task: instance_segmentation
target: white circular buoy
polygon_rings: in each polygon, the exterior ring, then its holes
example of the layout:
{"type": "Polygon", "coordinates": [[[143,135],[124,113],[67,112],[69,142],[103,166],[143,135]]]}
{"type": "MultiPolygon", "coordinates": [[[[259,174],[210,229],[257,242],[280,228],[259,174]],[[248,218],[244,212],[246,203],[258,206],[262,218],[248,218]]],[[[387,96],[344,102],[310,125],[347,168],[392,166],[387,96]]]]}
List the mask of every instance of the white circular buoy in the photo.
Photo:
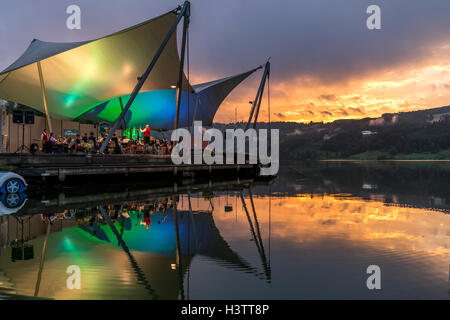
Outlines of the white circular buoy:
{"type": "Polygon", "coordinates": [[[23,177],[13,172],[0,172],[0,189],[2,193],[9,194],[21,193],[25,191],[26,190],[28,185],[23,177]]]}
{"type": "Polygon", "coordinates": [[[9,193],[14,194],[19,192],[20,190],[20,181],[17,179],[13,179],[15,178],[8,180],[6,183],[6,191],[9,193]]]}
{"type": "Polygon", "coordinates": [[[18,194],[16,193],[10,193],[12,194],[8,194],[6,199],[7,205],[11,208],[16,208],[20,201],[20,198],[18,194]]]}

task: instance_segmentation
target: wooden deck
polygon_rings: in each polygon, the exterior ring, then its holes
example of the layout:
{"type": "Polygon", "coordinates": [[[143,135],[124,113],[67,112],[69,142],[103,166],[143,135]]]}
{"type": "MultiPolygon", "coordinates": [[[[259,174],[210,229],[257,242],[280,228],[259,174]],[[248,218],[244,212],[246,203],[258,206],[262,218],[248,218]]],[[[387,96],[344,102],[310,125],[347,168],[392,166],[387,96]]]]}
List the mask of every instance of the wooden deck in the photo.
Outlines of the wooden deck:
{"type": "Polygon", "coordinates": [[[239,165],[235,164],[231,165],[208,165],[204,164],[200,165],[174,165],[171,160],[170,156],[154,155],[99,155],[89,154],[85,155],[65,154],[41,154],[37,155],[25,154],[0,154],[0,162],[1,164],[13,167],[13,171],[27,178],[47,178],[56,177],[61,181],[65,181],[67,177],[106,176],[124,176],[122,177],[145,175],[161,175],[169,177],[192,177],[199,174],[206,175],[227,175],[231,174],[238,175],[242,173],[256,175],[258,171],[258,165],[251,164],[239,165]]]}

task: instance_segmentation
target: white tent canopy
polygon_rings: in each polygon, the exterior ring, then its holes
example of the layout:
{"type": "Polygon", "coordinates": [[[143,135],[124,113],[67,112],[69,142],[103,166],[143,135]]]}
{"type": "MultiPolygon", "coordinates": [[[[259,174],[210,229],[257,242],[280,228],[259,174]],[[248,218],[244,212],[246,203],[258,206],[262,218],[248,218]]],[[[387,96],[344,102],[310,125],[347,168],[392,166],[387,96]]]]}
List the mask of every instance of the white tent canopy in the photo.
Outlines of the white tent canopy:
{"type": "MultiPolygon", "coordinates": [[[[71,43],[55,43],[33,40],[26,52],[10,66],[0,73],[0,98],[23,104],[44,112],[44,107],[37,64],[41,63],[49,112],[50,116],[65,119],[72,119],[77,117],[99,103],[108,99],[129,94],[135,86],[138,78],[146,69],[150,61],[160,46],[177,16],[173,11],[163,15],[127,29],[102,38],[90,41],[71,43]]],[[[177,82],[180,62],[175,34],[170,40],[142,89],[144,91],[168,89],[177,82]]],[[[188,84],[185,78],[184,89],[188,84]]]]}
{"type": "MultiPolygon", "coordinates": [[[[22,104],[55,118],[73,120],[105,121],[114,122],[121,112],[120,97],[126,104],[139,78],[144,72],[177,18],[177,14],[173,11],[124,30],[95,40],[69,43],[56,43],[33,40],[22,56],[0,74],[0,98],[22,104]],[[48,103],[45,111],[44,97],[48,103]],[[42,71],[40,77],[39,67],[42,71]]],[[[173,87],[178,81],[180,63],[175,32],[169,41],[125,118],[130,125],[150,124],[154,127],[170,129],[173,125],[175,114],[175,91],[173,87]]],[[[257,69],[234,76],[191,87],[183,73],[183,89],[180,114],[180,124],[187,125],[194,118],[210,125],[219,106],[230,92],[257,69]],[[194,106],[198,101],[198,109],[194,115],[194,106]]]]}

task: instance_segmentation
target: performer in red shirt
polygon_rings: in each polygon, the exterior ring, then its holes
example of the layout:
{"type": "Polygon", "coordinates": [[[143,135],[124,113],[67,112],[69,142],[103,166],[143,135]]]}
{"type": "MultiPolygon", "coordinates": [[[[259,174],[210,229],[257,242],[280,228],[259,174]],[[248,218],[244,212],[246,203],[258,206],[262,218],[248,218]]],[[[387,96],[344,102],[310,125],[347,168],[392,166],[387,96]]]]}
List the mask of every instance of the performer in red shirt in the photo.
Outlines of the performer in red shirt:
{"type": "Polygon", "coordinates": [[[50,138],[45,128],[42,132],[41,137],[42,146],[42,150],[46,151],[45,150],[46,146],[46,143],[49,139],[50,138]]]}
{"type": "Polygon", "coordinates": [[[151,128],[150,130],[148,123],[145,128],[146,129],[140,129],[141,133],[144,133],[144,142],[145,144],[149,144],[150,142],[151,128]]]}

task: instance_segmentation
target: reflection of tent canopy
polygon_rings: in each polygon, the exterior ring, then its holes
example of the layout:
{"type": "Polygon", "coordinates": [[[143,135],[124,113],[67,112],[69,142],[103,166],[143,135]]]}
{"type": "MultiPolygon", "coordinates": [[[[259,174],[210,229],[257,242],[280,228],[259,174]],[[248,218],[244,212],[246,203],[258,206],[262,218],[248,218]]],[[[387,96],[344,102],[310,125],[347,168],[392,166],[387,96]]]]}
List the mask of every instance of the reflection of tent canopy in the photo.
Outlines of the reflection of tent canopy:
{"type": "MultiPolygon", "coordinates": [[[[89,41],[70,43],[54,43],[34,40],[22,56],[0,74],[0,98],[20,103],[32,107],[40,112],[45,112],[43,102],[37,63],[41,64],[48,106],[49,115],[63,119],[75,119],[86,114],[86,118],[97,121],[104,120],[113,122],[120,112],[118,97],[124,97],[125,104],[138,79],[146,69],[151,59],[155,54],[177,16],[173,11],[127,29],[99,39],[89,41]],[[85,113],[95,107],[91,114],[85,113]]],[[[173,122],[175,110],[175,92],[169,89],[177,83],[180,61],[177,49],[176,34],[170,40],[142,89],[142,93],[129,112],[128,120],[131,125],[141,125],[147,122],[153,127],[170,128],[169,123],[173,122]]],[[[207,84],[198,86],[196,92],[201,98],[197,119],[210,123],[219,105],[230,91],[252,73],[250,72],[223,81],[212,86],[207,84]]],[[[187,93],[180,115],[187,114],[187,93]]],[[[188,80],[184,77],[183,88],[188,88],[188,80]]],[[[193,114],[195,101],[190,103],[193,114]]],[[[183,125],[183,115],[179,123],[183,125]]]]}
{"type": "Polygon", "coordinates": [[[82,229],[100,240],[110,242],[109,238],[108,237],[104,231],[102,230],[98,224],[95,224],[92,226],[87,225],[81,226],[82,229]]]}
{"type": "MultiPolygon", "coordinates": [[[[196,232],[195,236],[188,211],[177,211],[180,237],[181,251],[181,255],[190,255],[199,254],[210,258],[218,262],[219,264],[233,268],[245,270],[249,272],[255,271],[255,268],[250,266],[236,253],[232,250],[220,234],[215,224],[211,214],[201,212],[193,216],[196,232]],[[198,247],[195,241],[195,237],[198,237],[198,247]]],[[[130,219],[132,219],[130,231],[124,231],[122,238],[130,250],[137,251],[152,252],[162,254],[173,254],[176,249],[175,237],[174,218],[172,209],[167,209],[166,213],[156,212],[151,215],[151,227],[147,230],[144,226],[140,226],[136,215],[131,215],[130,219]]],[[[115,237],[112,230],[106,224],[100,227],[104,231],[106,238],[114,239],[115,237]]],[[[118,229],[123,228],[117,223],[115,224],[118,229]]],[[[88,234],[93,235],[89,231],[83,228],[88,234]]]]}
{"type": "MultiPolygon", "coordinates": [[[[61,232],[55,232],[50,235],[46,255],[45,265],[39,295],[45,297],[54,297],[60,299],[97,299],[101,297],[107,299],[147,299],[151,297],[136,273],[138,267],[160,299],[177,299],[180,278],[178,273],[171,269],[171,264],[175,263],[175,232],[173,210],[167,209],[167,218],[161,211],[151,215],[152,223],[148,231],[144,226],[135,225],[135,220],[130,231],[125,230],[122,237],[135,259],[136,265],[131,268],[122,249],[110,245],[117,246],[117,238],[108,225],[100,226],[111,241],[102,240],[91,232],[77,227],[64,228],[61,232]],[[67,290],[66,283],[67,277],[66,268],[72,264],[79,265],[83,272],[81,290],[67,290]],[[137,276],[139,285],[134,284],[137,276]]],[[[256,274],[256,269],[243,260],[238,254],[233,251],[220,234],[210,213],[200,212],[193,215],[198,243],[196,248],[194,233],[189,213],[185,211],[177,211],[178,217],[182,259],[182,273],[187,273],[193,256],[198,254],[212,259],[222,266],[249,273],[256,274]]],[[[11,248],[6,248],[0,257],[0,279],[2,272],[8,275],[8,280],[19,294],[31,296],[34,291],[40,261],[36,258],[25,263],[12,262],[10,258],[11,248]]],[[[38,237],[29,241],[34,247],[36,252],[42,252],[43,237],[38,237]]],[[[118,221],[115,225],[120,232],[122,227],[118,221]]],[[[3,292],[1,284],[0,291],[3,292]]]]}

